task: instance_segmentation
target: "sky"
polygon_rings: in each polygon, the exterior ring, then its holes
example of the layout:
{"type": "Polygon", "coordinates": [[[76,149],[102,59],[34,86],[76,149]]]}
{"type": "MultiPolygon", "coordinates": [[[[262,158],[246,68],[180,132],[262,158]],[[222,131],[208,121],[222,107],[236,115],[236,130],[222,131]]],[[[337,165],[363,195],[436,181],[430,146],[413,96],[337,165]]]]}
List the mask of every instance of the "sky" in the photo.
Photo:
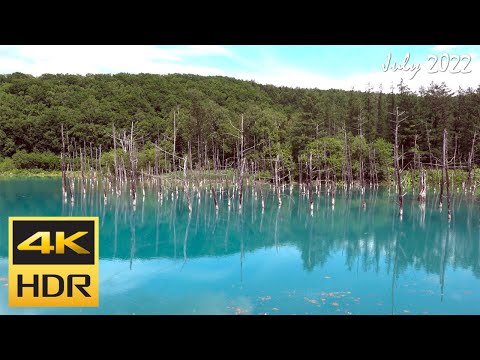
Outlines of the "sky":
{"type": "Polygon", "coordinates": [[[369,85],[376,91],[381,85],[384,91],[389,91],[392,84],[396,86],[402,78],[412,91],[418,91],[421,86],[427,87],[432,81],[436,83],[444,82],[453,90],[470,87],[477,88],[480,84],[480,45],[474,45],[267,45],[126,45],[0,45],[0,73],[5,74],[20,72],[37,76],[47,73],[54,74],[82,74],[148,73],[159,74],[180,73],[227,76],[245,80],[252,80],[258,83],[292,87],[328,89],[366,90],[369,85]]]}

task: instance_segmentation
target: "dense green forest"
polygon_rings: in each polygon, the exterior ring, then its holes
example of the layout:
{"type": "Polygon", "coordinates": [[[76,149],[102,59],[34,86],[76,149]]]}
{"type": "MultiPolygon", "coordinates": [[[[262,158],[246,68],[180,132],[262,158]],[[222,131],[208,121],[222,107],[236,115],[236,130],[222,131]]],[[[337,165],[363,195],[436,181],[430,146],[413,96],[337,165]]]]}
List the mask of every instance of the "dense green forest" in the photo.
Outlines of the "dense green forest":
{"type": "MultiPolygon", "coordinates": [[[[455,156],[456,167],[466,163],[470,153],[475,130],[480,123],[480,89],[450,89],[444,84],[432,83],[417,93],[411,91],[403,81],[389,89],[373,90],[373,84],[359,84],[366,91],[323,90],[280,87],[218,76],[133,74],[99,75],[55,75],[47,74],[37,77],[20,73],[0,76],[0,155],[3,159],[3,167],[59,169],[62,144],[60,129],[62,123],[70,142],[89,149],[101,146],[106,158],[113,146],[112,125],[121,133],[129,130],[133,121],[139,148],[139,167],[154,163],[154,144],[172,154],[175,137],[175,154],[190,154],[194,166],[235,164],[239,148],[238,130],[243,115],[245,156],[264,170],[271,170],[271,160],[280,154],[283,168],[295,176],[299,175],[299,158],[306,158],[312,153],[318,168],[326,167],[341,172],[347,156],[351,157],[352,172],[359,173],[359,157],[365,161],[364,173],[368,176],[370,160],[378,164],[379,177],[385,177],[387,166],[392,166],[393,112],[397,107],[409,117],[399,127],[399,150],[404,168],[413,165],[415,159],[425,164],[431,164],[441,157],[443,130],[447,128],[450,156],[455,156]],[[350,148],[345,152],[345,143],[350,148]]],[[[159,165],[167,169],[174,165],[166,156],[159,165]]]]}

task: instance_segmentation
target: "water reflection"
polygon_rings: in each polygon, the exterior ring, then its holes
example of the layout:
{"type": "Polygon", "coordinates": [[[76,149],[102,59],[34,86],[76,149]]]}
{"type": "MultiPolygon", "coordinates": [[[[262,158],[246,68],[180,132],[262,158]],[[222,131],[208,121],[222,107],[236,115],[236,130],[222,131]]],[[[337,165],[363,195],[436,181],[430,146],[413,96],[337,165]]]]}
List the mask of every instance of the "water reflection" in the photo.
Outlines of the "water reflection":
{"type": "MultiPolygon", "coordinates": [[[[377,278],[389,285],[391,314],[399,311],[396,302],[400,277],[420,273],[436,276],[439,302],[444,302],[449,288],[448,270],[462,269],[475,279],[480,279],[480,250],[478,228],[478,212],[475,199],[463,193],[455,193],[452,202],[452,220],[448,223],[446,212],[439,212],[436,194],[428,194],[426,204],[419,204],[413,194],[405,195],[403,220],[399,218],[394,194],[380,189],[367,189],[363,195],[359,192],[344,192],[342,187],[337,189],[335,207],[331,203],[331,197],[323,193],[314,197],[314,210],[310,211],[308,195],[294,188],[291,196],[288,189],[282,193],[282,206],[278,206],[277,193],[267,185],[262,188],[266,208],[262,209],[259,189],[245,188],[243,208],[239,212],[236,196],[229,207],[227,192],[221,193],[217,187],[219,210],[215,209],[210,189],[200,189],[201,194],[191,193],[193,212],[189,212],[182,190],[163,188],[161,198],[155,184],[145,183],[145,198],[139,196],[136,209],[132,208],[126,191],[120,197],[109,190],[105,201],[102,182],[92,182],[86,195],[78,193],[73,205],[62,200],[60,179],[2,181],[0,188],[0,210],[1,216],[0,258],[7,256],[7,215],[96,216],[100,217],[100,261],[128,262],[130,272],[149,261],[156,265],[165,260],[177,264],[175,272],[182,272],[194,259],[211,259],[209,264],[219,271],[225,259],[236,258],[239,286],[245,287],[251,283],[257,269],[249,261],[249,254],[264,254],[264,267],[279,260],[283,250],[297,249],[304,274],[322,271],[331,272],[335,261],[336,271],[340,268],[351,283],[363,273],[377,274],[377,278]]],[[[273,273],[268,280],[278,282],[283,280],[273,273]]],[[[304,276],[292,267],[291,271],[300,276],[304,276]]],[[[77,182],[74,189],[82,189],[77,182]]]]}

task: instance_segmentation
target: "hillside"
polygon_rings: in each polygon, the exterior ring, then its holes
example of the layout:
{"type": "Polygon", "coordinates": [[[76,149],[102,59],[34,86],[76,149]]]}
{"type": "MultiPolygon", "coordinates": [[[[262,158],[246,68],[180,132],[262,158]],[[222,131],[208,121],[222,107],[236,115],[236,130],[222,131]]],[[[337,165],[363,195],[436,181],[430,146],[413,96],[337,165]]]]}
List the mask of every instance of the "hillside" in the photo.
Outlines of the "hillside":
{"type": "Polygon", "coordinates": [[[405,160],[411,162],[415,140],[423,160],[427,161],[428,155],[440,156],[443,129],[448,128],[452,150],[461,161],[465,161],[470,150],[474,131],[480,123],[480,89],[459,90],[456,96],[443,84],[431,84],[417,94],[411,92],[405,84],[398,84],[395,93],[374,92],[371,88],[364,91],[322,90],[279,87],[217,76],[132,74],[100,75],[44,75],[39,77],[18,73],[0,76],[0,156],[9,157],[21,150],[28,152],[51,152],[58,155],[61,149],[60,127],[63,123],[69,139],[75,139],[76,143],[97,146],[106,151],[112,147],[112,123],[119,130],[129,128],[133,120],[141,143],[145,146],[157,142],[167,148],[173,136],[173,114],[175,110],[177,130],[176,153],[187,153],[189,142],[195,162],[202,163],[213,156],[233,157],[237,139],[232,134],[232,126],[238,127],[242,113],[244,118],[246,148],[257,146],[251,156],[256,153],[260,159],[279,145],[285,159],[289,158],[293,163],[312,146],[315,139],[331,139],[323,142],[322,151],[335,152],[325,147],[336,139],[344,139],[344,126],[352,138],[358,135],[360,125],[367,144],[383,139],[392,143],[391,112],[397,106],[409,116],[398,132],[405,160]]]}

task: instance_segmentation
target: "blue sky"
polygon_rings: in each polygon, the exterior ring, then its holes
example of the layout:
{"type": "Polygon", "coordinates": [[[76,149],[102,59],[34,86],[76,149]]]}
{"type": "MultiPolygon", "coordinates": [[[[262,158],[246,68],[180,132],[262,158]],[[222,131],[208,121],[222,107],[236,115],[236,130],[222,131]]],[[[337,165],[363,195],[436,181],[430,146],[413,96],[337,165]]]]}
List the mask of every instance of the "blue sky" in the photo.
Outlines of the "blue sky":
{"type": "Polygon", "coordinates": [[[412,90],[417,90],[422,85],[427,86],[433,81],[438,83],[444,81],[453,89],[472,87],[476,88],[480,85],[479,46],[443,45],[324,45],[314,46],[292,45],[273,46],[251,45],[193,45],[189,46],[135,45],[20,45],[0,46],[0,73],[25,72],[36,76],[46,73],[65,73],[76,74],[99,73],[154,73],[158,74],[179,73],[190,73],[204,75],[219,75],[283,86],[327,89],[335,88],[364,90],[369,82],[377,90],[380,83],[387,92],[392,83],[397,84],[402,77],[412,90]],[[387,54],[391,54],[390,65],[403,63],[406,55],[411,54],[405,70],[381,69],[387,64],[387,54]],[[435,60],[428,60],[429,56],[436,56],[439,60],[443,53],[444,72],[428,73],[435,60]],[[450,73],[457,62],[456,73],[450,73]],[[465,57],[456,59],[454,55],[465,57]]]}

